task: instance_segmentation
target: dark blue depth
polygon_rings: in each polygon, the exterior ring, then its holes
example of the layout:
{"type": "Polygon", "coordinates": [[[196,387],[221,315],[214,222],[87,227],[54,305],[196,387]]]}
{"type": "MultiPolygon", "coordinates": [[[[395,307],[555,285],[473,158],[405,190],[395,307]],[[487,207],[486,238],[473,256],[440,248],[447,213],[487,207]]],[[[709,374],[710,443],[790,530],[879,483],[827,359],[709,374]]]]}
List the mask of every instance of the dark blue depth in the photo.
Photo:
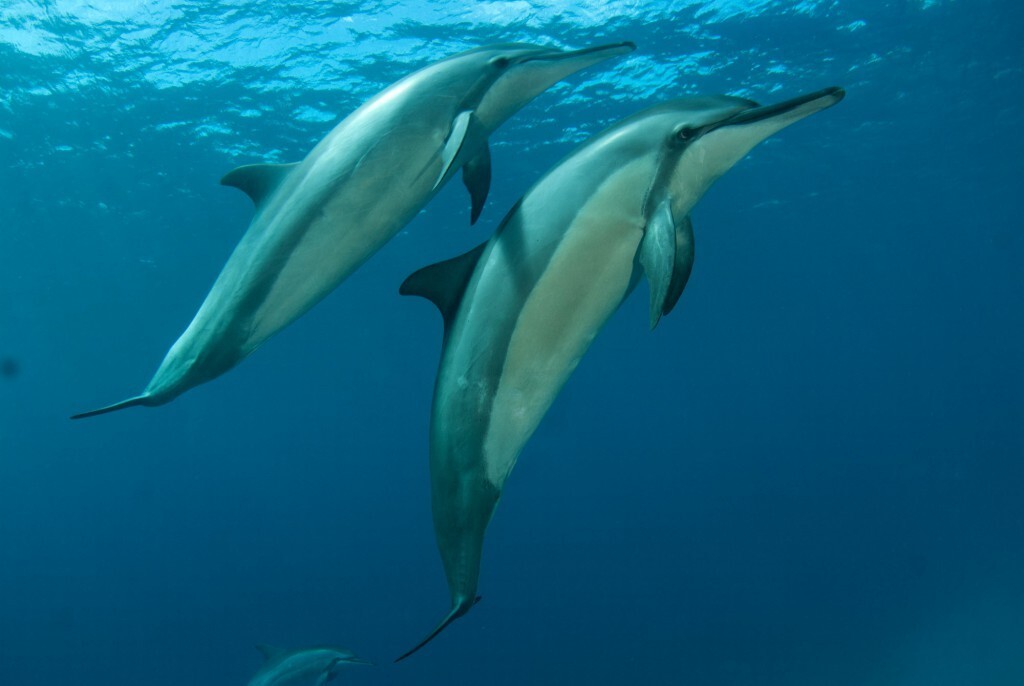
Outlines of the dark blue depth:
{"type": "Polygon", "coordinates": [[[341,644],[379,665],[343,673],[340,683],[377,684],[1011,685],[1024,683],[1024,241],[1019,206],[1023,168],[1021,8],[1011,1],[913,0],[884,3],[774,2],[583,3],[409,3],[400,8],[323,2],[267,9],[205,2],[152,3],[148,15],[121,5],[11,1],[0,15],[0,686],[243,685],[260,663],[253,644],[341,644]],[[430,519],[426,430],[442,325],[430,304],[396,294],[405,275],[480,243],[534,180],[587,136],[651,103],[689,93],[731,93],[771,102],[834,84],[848,88],[846,101],[777,135],[721,179],[693,213],[697,260],[679,307],[650,334],[644,284],[601,334],[523,454],[487,535],[480,604],[421,653],[395,667],[389,661],[420,638],[448,607],[430,519]],[[474,45],[507,40],[583,45],[633,39],[636,55],[571,79],[522,110],[492,140],[494,184],[480,224],[468,229],[469,202],[460,183],[451,183],[408,228],[329,298],[229,374],[168,404],[72,424],[66,415],[138,392],[194,312],[251,217],[249,199],[216,181],[239,163],[297,160],[343,116],[383,86],[431,60],[474,45]]]}

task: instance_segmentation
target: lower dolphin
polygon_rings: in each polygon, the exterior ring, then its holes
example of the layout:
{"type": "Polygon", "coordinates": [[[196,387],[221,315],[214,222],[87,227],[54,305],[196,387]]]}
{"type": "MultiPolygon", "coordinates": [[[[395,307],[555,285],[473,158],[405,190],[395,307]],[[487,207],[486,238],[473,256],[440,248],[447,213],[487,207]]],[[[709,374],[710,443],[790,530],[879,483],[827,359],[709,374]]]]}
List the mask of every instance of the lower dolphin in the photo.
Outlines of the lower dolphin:
{"type": "Polygon", "coordinates": [[[259,644],[257,648],[265,658],[264,663],[250,681],[248,686],[296,686],[313,682],[317,686],[323,686],[336,677],[343,668],[352,665],[372,665],[372,663],[357,656],[348,649],[337,647],[325,646],[294,650],[287,650],[259,644]]]}
{"type": "Polygon", "coordinates": [[[833,87],[772,106],[727,96],[689,98],[668,102],[638,113],[586,142],[538,181],[506,217],[491,240],[460,257],[421,269],[406,280],[400,292],[427,297],[439,307],[445,322],[445,335],[433,401],[430,438],[430,462],[434,526],[451,596],[451,609],[435,630],[398,660],[414,653],[475,604],[484,533],[519,454],[596,335],[646,273],[650,286],[650,328],[674,307],[689,279],[695,248],[689,213],[711,184],[759,142],[788,125],[841,101],[845,91],[833,87]]]}
{"type": "Polygon", "coordinates": [[[471,221],[476,221],[488,193],[491,177],[488,135],[540,93],[576,71],[634,50],[633,43],[620,43],[570,51],[525,44],[501,44],[470,50],[429,65],[388,87],[338,124],[300,163],[247,165],[230,172],[221,182],[246,191],[256,206],[255,216],[187,329],[173,345],[143,392],[129,399],[71,417],[77,419],[135,406],[155,406],[169,402],[189,389],[225,373],[322,299],[391,239],[461,169],[472,202],[471,221]]]}

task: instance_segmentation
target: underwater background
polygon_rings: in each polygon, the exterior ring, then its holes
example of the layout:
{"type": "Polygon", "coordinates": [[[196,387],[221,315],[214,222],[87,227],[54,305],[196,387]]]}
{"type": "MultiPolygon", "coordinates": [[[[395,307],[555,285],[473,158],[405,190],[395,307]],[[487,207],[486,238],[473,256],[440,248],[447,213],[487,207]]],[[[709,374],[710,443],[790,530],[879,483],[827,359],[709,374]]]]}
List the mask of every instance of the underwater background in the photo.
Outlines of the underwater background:
{"type": "Polygon", "coordinates": [[[340,676],[352,684],[1010,685],[1024,683],[1024,136],[1024,6],[1008,0],[804,0],[274,3],[155,0],[0,0],[0,686],[244,684],[261,662],[252,644],[341,644],[378,663],[340,676]],[[449,606],[430,517],[427,442],[430,401],[441,341],[441,319],[428,303],[396,294],[406,274],[480,243],[534,180],[588,136],[643,107],[680,95],[730,93],[770,103],[831,85],[846,87],[846,101],[767,140],[717,183],[693,212],[697,256],[688,289],[674,313],[648,332],[646,286],[641,286],[601,333],[523,453],[487,536],[479,605],[420,653],[397,666],[390,660],[420,640],[449,606]],[[191,318],[252,216],[249,198],[217,181],[241,163],[298,161],[343,117],[386,85],[439,58],[486,43],[521,41],[573,48],[635,40],[637,52],[580,73],[537,98],[492,136],[494,183],[480,223],[472,228],[462,183],[450,183],[405,230],[333,294],[230,373],[165,405],[72,423],[67,415],[138,393],[191,318]]]}

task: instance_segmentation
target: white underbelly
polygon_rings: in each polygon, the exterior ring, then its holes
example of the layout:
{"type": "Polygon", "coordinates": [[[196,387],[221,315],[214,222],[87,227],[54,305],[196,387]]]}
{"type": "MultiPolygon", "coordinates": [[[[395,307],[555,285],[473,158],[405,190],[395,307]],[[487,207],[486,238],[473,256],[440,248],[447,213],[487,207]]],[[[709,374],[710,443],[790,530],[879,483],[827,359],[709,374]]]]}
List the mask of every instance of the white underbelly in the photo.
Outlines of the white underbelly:
{"type": "Polygon", "coordinates": [[[606,196],[590,203],[578,214],[525,303],[512,334],[491,410],[491,420],[484,444],[484,451],[488,481],[501,488],[522,448],[589,347],[594,338],[628,293],[633,274],[634,258],[642,233],[634,214],[614,198],[606,196]]]}

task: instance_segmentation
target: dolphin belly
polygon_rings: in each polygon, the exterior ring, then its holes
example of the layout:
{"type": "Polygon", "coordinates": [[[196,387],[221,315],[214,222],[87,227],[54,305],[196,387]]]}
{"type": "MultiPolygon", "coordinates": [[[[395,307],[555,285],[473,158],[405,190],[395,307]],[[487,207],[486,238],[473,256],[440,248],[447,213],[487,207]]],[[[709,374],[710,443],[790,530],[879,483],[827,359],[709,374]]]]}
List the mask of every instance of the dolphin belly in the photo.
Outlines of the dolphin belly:
{"type": "Polygon", "coordinates": [[[524,303],[508,342],[504,363],[490,410],[488,428],[483,445],[483,462],[488,481],[501,490],[521,451],[597,334],[635,284],[634,256],[643,233],[635,220],[616,207],[614,189],[599,189],[596,195],[584,206],[564,234],[546,269],[534,285],[524,303]]]}
{"type": "MultiPolygon", "coordinates": [[[[431,134],[406,136],[378,147],[361,160],[336,191],[303,212],[297,226],[287,232],[302,236],[296,245],[277,266],[276,275],[260,303],[249,311],[250,321],[243,346],[243,355],[248,355],[266,340],[304,314],[353,273],[400,231],[432,195],[431,178],[422,170],[439,167],[436,151],[443,137],[437,130],[431,134]],[[394,159],[397,150],[404,151],[405,163],[398,164],[394,159]]],[[[228,291],[238,290],[227,284],[228,291]]]]}

